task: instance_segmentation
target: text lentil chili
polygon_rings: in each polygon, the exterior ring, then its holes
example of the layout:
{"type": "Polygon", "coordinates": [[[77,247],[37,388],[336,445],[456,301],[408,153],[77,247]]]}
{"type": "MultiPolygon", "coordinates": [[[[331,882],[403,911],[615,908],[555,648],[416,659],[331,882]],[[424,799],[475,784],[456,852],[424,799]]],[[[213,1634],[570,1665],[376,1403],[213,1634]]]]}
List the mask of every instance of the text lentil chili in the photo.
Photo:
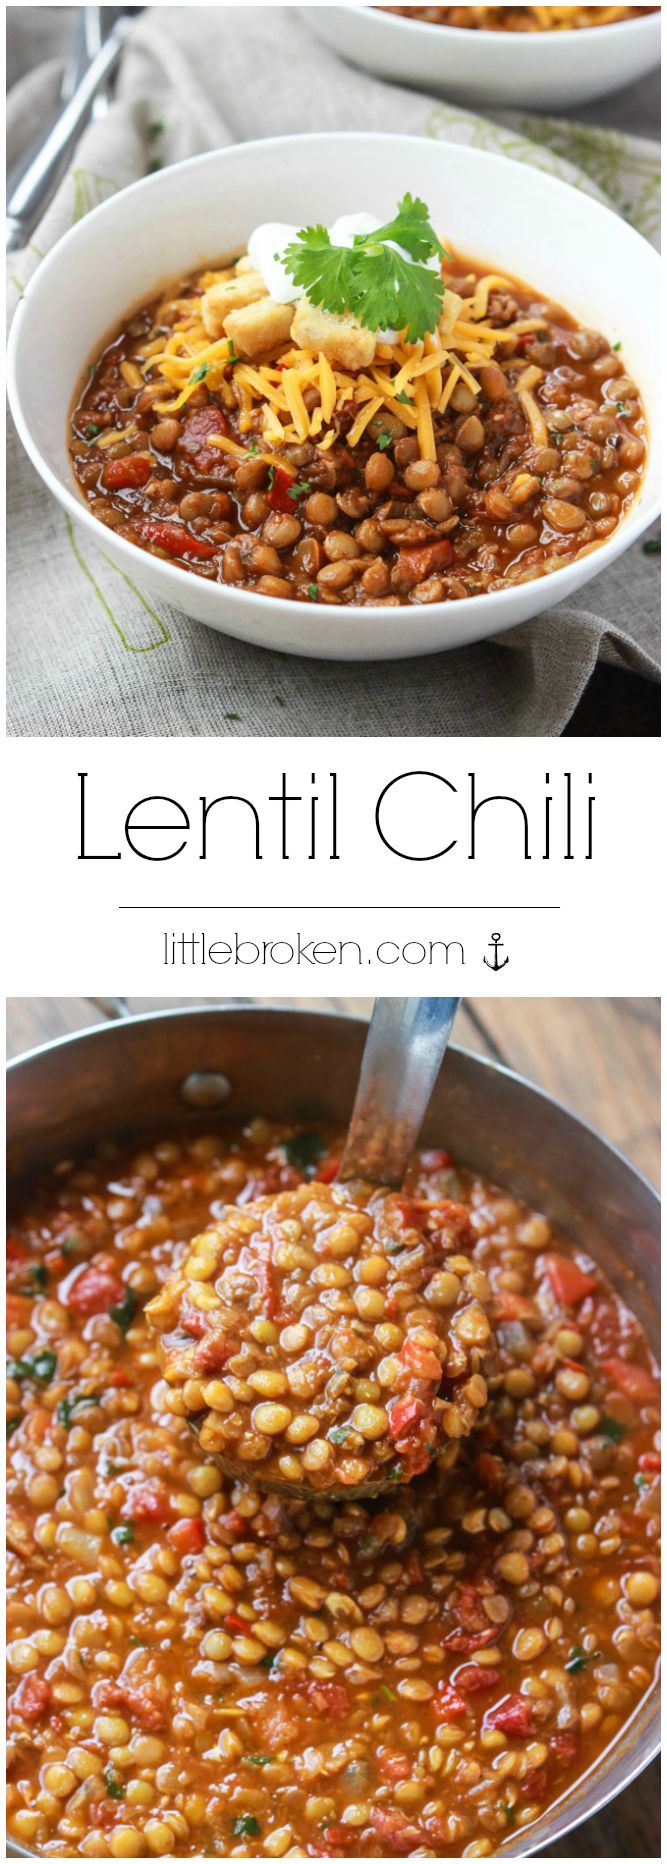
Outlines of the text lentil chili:
{"type": "Polygon", "coordinates": [[[422,1153],[407,1189],[410,1197],[457,1201],[469,1210],[476,1266],[492,1285],[500,1360],[478,1430],[449,1445],[424,1476],[373,1502],[297,1502],[226,1481],[166,1405],[156,1343],[142,1310],[191,1245],[230,1205],[334,1179],[341,1135],[273,1127],[258,1118],[244,1129],[158,1139],[139,1150],[108,1144],[84,1162],[64,1161],[20,1197],[9,1234],[9,1831],[41,1856],[493,1856],[506,1836],[525,1831],[613,1742],[651,1685],[658,1655],[658,1374],[639,1324],[593,1263],[511,1195],[453,1167],[444,1151],[422,1153]]]}
{"type": "MultiPolygon", "coordinates": [[[[262,418],[238,359],[192,368],[186,404],[166,415],[157,409],[152,362],[201,302],[210,278],[234,278],[230,271],[188,278],[136,314],[93,363],[71,417],[70,452],[79,489],[93,513],[122,537],[198,576],[266,595],[352,606],[426,604],[475,596],[546,575],[599,545],[616,530],[639,490],[646,454],[646,421],[638,389],[625,370],[618,343],[578,325],[568,312],[512,278],[498,281],[488,299],[485,320],[499,335],[473,380],[460,375],[443,411],[431,410],[434,458],[422,458],[415,428],[414,384],[376,412],[353,447],[348,442],[357,411],[355,400],[339,400],[321,439],[263,442],[262,418]]],[[[444,264],[444,284],[468,306],[485,271],[460,255],[444,264]]],[[[287,339],[252,364],[270,363],[278,381],[282,356],[292,352],[287,339]]],[[[318,388],[311,384],[302,397],[306,418],[317,403],[318,388]]]]}

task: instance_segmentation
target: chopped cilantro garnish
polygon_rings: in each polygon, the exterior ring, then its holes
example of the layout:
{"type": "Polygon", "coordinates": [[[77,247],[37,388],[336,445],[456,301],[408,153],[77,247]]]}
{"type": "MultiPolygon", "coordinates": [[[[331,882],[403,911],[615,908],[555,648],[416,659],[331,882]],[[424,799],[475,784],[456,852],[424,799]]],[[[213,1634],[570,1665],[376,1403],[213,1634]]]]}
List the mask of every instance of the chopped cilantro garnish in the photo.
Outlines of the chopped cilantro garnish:
{"type": "Polygon", "coordinates": [[[90,442],[100,434],[101,428],[98,424],[90,423],[86,428],[85,438],[90,442]]]}
{"type": "Polygon", "coordinates": [[[307,586],[307,591],[311,600],[316,601],[319,599],[319,589],[317,583],[311,581],[307,586]]]}
{"type": "Polygon", "coordinates": [[[640,1493],[644,1491],[648,1487],[648,1483],[645,1477],[641,1474],[636,1474],[633,1479],[634,1484],[640,1493]]]}
{"type": "Polygon", "coordinates": [[[76,1234],[72,1233],[62,1239],[59,1244],[60,1251],[65,1256],[71,1255],[84,1246],[84,1239],[76,1234]]]}
{"type": "Polygon", "coordinates": [[[388,1470],[388,1479],[393,1482],[401,1482],[403,1479],[403,1471],[400,1463],[397,1463],[388,1470]]]}
{"type": "Polygon", "coordinates": [[[118,1780],[112,1769],[108,1769],[104,1775],[107,1794],[110,1798],[118,1800],[124,1798],[126,1793],[126,1786],[118,1780]]]}
{"type": "Polygon", "coordinates": [[[415,342],[438,326],[445,291],[440,274],[425,263],[431,258],[443,255],[443,249],[429,221],[427,205],[407,192],[398,206],[395,218],[372,233],[356,235],[350,247],[333,246],[328,230],[322,225],[305,227],[280,256],[288,273],[305,291],[312,303],[332,313],[352,312],[363,325],[373,330],[394,326],[406,330],[409,342],[415,342]]]}
{"type": "Polygon", "coordinates": [[[269,467],[267,481],[267,487],[269,491],[273,490],[275,478],[275,468],[272,463],[269,467]]]}
{"type": "Polygon", "coordinates": [[[251,440],[248,442],[246,450],[249,454],[253,455],[257,453],[258,449],[258,441],[256,436],[253,436],[251,440]]]}
{"type": "Polygon", "coordinates": [[[44,1263],[30,1264],[27,1271],[33,1284],[33,1288],[29,1287],[26,1292],[29,1294],[33,1293],[35,1288],[42,1291],[46,1288],[48,1280],[48,1271],[44,1263]]]}
{"type": "Polygon", "coordinates": [[[626,1433],[626,1427],[615,1419],[607,1416],[603,1416],[600,1421],[598,1429],[601,1435],[615,1442],[620,1442],[626,1433]]]}
{"type": "Polygon", "coordinates": [[[232,1829],[234,1835],[240,1837],[259,1836],[261,1832],[261,1827],[257,1819],[251,1814],[239,1816],[233,1820],[232,1829]]]}
{"type": "Polygon", "coordinates": [[[291,499],[295,500],[308,493],[311,489],[310,483],[305,480],[300,482],[296,482],[288,489],[288,495],[291,499]]]}
{"type": "Polygon", "coordinates": [[[228,355],[226,359],[224,359],[227,364],[237,362],[239,359],[238,355],[236,351],[233,339],[228,339],[228,355]]]}
{"type": "Polygon", "coordinates": [[[273,1757],[269,1755],[263,1755],[247,1755],[243,1757],[247,1764],[252,1766],[262,1768],[272,1763],[273,1757]]]}
{"type": "Polygon", "coordinates": [[[345,1443],[353,1427],[349,1425],[330,1427],[327,1433],[328,1440],[335,1445],[341,1445],[345,1443]]]}
{"type": "Polygon", "coordinates": [[[205,363],[201,363],[198,368],[191,372],[189,378],[189,383],[197,383],[203,381],[208,372],[208,365],[205,363]]]}
{"type": "Polygon", "coordinates": [[[570,1656],[564,1667],[566,1671],[575,1675],[590,1663],[601,1659],[602,1653],[597,1650],[587,1654],[582,1647],[575,1645],[570,1652],[570,1656]]]}
{"type": "Polygon", "coordinates": [[[392,1702],[396,1702],[398,1698],[395,1692],[386,1683],[382,1683],[379,1688],[378,1694],[385,1699],[392,1702]]]}
{"type": "Polygon", "coordinates": [[[505,1815],[507,1824],[513,1826],[516,1820],[516,1807],[508,1801],[501,1802],[501,1809],[505,1815]]]}
{"type": "Polygon", "coordinates": [[[268,1651],[259,1661],[258,1667],[261,1667],[269,1671],[272,1670],[277,1660],[277,1653],[268,1651]]]}
{"type": "Polygon", "coordinates": [[[121,1525],[111,1529],[111,1538],[117,1545],[125,1545],[131,1543],[134,1538],[134,1531],[132,1527],[128,1525],[121,1525]]]}
{"type": "Polygon", "coordinates": [[[408,405],[412,405],[412,398],[405,391],[401,391],[394,397],[397,401],[408,405]]]}
{"type": "Polygon", "coordinates": [[[27,1354],[18,1359],[8,1361],[7,1374],[10,1378],[20,1381],[26,1379],[42,1384],[46,1384],[50,1382],[56,1369],[57,1363],[57,1355],[49,1349],[41,1349],[31,1354],[27,1354]]]}
{"type": "Polygon", "coordinates": [[[136,1292],[132,1287],[127,1286],[122,1302],[116,1306],[112,1306],[109,1310],[110,1317],[124,1334],[126,1334],[133,1320],[138,1304],[138,1298],[136,1292]]]}
{"type": "Polygon", "coordinates": [[[389,430],[383,429],[377,434],[376,443],[377,448],[383,451],[387,449],[392,444],[394,437],[389,430]]]}
{"type": "Polygon", "coordinates": [[[99,1392],[87,1393],[72,1393],[66,1397],[58,1404],[56,1414],[58,1421],[68,1430],[75,1418],[76,1413],[81,1409],[99,1403],[101,1396],[99,1392]]]}
{"type": "Polygon", "coordinates": [[[289,1163],[303,1172],[305,1176],[312,1176],[314,1169],[326,1150],[326,1142],[318,1132],[306,1131],[287,1140],[284,1146],[285,1155],[289,1163]]]}
{"type": "Polygon", "coordinates": [[[649,538],[642,545],[643,554],[648,555],[656,555],[661,553],[661,538],[649,538]]]}
{"type": "Polygon", "coordinates": [[[627,405],[624,401],[620,401],[615,404],[617,412],[624,415],[627,411],[627,405]]]}
{"type": "Polygon", "coordinates": [[[614,353],[620,352],[622,345],[620,340],[613,344],[612,349],[614,353]]]}

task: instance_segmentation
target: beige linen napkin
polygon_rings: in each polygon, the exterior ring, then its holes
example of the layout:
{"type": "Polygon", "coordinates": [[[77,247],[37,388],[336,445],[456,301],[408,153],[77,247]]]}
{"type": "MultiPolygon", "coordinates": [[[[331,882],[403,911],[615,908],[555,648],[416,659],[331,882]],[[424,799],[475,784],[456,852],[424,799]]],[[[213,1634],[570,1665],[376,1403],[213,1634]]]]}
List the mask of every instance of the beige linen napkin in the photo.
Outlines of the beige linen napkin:
{"type": "MultiPolygon", "coordinates": [[[[362,665],[309,661],[263,651],[205,629],[159,600],[142,597],[140,564],[131,585],[68,520],[46,492],[12,433],[8,469],[8,627],[9,731],[15,735],[560,735],[600,658],[657,680],[659,636],[659,559],[636,546],[582,592],[582,596],[489,643],[411,661],[362,665]]],[[[311,34],[302,8],[242,6],[155,7],[141,16],[124,54],[114,104],[86,130],[65,179],[27,250],[12,257],[12,293],[21,293],[41,258],[74,222],[110,194],[151,169],[215,147],[264,135],[314,130],[374,129],[437,137],[498,150],[562,176],[623,211],[651,239],[657,232],[658,168],[655,146],[612,129],[611,102],[605,106],[605,128],[507,116],[497,123],[351,69],[311,34]]],[[[10,164],[55,104],[72,9],[11,8],[10,51],[17,69],[28,70],[10,94],[8,115],[10,164]]]]}

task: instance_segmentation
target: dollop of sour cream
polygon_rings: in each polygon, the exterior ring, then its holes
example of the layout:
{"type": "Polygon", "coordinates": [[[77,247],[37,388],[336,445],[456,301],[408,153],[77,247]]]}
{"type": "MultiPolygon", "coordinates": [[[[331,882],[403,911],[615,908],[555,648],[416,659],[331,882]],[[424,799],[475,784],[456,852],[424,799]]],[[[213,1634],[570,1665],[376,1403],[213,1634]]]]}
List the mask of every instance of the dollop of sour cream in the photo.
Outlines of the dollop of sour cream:
{"type": "MultiPolygon", "coordinates": [[[[302,288],[295,283],[283,265],[281,257],[288,245],[298,239],[300,228],[286,223],[263,223],[252,231],[247,243],[248,255],[262,278],[271,298],[278,303],[297,303],[304,295],[302,288]]],[[[376,216],[364,211],[339,216],[328,230],[333,246],[351,247],[356,236],[372,234],[385,224],[376,216]]],[[[378,341],[390,343],[396,342],[398,332],[392,329],[377,331],[378,341]]],[[[391,240],[389,245],[409,261],[412,256],[391,240]]],[[[439,258],[435,256],[426,262],[429,269],[439,270],[439,258]]]]}

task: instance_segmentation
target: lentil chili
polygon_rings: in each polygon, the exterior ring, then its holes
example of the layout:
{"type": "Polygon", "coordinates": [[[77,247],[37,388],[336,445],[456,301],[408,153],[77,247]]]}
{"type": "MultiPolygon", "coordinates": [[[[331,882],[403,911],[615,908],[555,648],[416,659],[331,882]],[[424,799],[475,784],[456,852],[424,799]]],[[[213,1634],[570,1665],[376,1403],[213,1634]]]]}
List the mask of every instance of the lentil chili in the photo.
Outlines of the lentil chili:
{"type": "Polygon", "coordinates": [[[324,1493],[370,1493],[423,1472],[437,1452],[472,1429],[488,1399],[485,1373],[493,1357],[489,1283],[468,1253],[475,1240],[467,1208],[449,1199],[437,1202],[356,1187],[307,1182],[290,1191],[226,1209],[217,1223],[203,1232],[146,1313],[164,1338],[168,1409],[194,1422],[202,1448],[222,1455],[241,1476],[255,1472],[263,1484],[324,1493]]]}
{"type": "Polygon", "coordinates": [[[464,5],[455,7],[407,7],[385,6],[377,8],[391,14],[425,23],[473,30],[538,32],[583,29],[620,23],[660,10],[654,7],[614,7],[601,5],[584,7],[516,6],[481,7],[464,5]]]}
{"type": "Polygon", "coordinates": [[[479,595],[548,574],[599,545],[616,530],[639,491],[648,435],[639,391],[623,365],[619,343],[587,329],[529,285],[487,273],[472,260],[451,256],[443,261],[444,313],[437,332],[416,344],[386,342],[345,318],[327,318],[309,307],[297,341],[294,305],[274,304],[245,256],[226,268],[190,277],[134,315],[95,360],[72,413],[70,442],[73,468],[82,495],[95,515],[128,541],[199,576],[264,595],[351,606],[425,604],[479,595]],[[329,363],[336,346],[357,361],[329,363]]]}
{"type": "Polygon", "coordinates": [[[474,1236],[473,1262],[493,1289],[499,1360],[478,1430],[450,1442],[425,1475],[387,1497],[364,1502],[292,1501],[225,1478],[171,1411],[144,1308],[200,1235],[227,1221],[228,1206],[333,1181],[341,1135],[302,1133],[255,1119],[245,1128],[161,1138],[139,1149],[108,1143],[84,1161],[65,1160],[23,1191],[12,1214],[8,1253],[9,1663],[10,1680],[9,1831],[42,1856],[493,1856],[507,1835],[523,1831],[600,1757],[652,1684],[658,1654],[659,1376],[640,1326],[593,1262],[508,1193],[453,1167],[444,1151],[422,1152],[408,1182],[409,1197],[465,1205],[474,1236]]]}

